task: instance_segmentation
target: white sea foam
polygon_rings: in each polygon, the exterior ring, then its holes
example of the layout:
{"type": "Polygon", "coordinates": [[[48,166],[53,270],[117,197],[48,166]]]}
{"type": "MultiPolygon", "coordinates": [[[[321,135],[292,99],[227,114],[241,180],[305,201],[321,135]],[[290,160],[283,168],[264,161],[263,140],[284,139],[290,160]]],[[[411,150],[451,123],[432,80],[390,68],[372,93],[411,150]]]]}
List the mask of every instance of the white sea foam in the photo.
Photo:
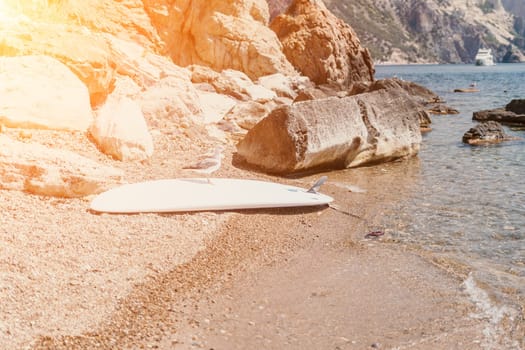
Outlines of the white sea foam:
{"type": "Polygon", "coordinates": [[[469,297],[476,306],[477,311],[470,316],[484,322],[485,326],[483,331],[484,337],[484,341],[481,346],[485,349],[498,349],[505,345],[505,349],[520,349],[519,343],[510,340],[505,336],[509,333],[504,329],[503,321],[507,319],[513,324],[518,312],[507,306],[499,306],[494,304],[485,290],[479,287],[471,274],[463,283],[464,288],[469,297]]]}

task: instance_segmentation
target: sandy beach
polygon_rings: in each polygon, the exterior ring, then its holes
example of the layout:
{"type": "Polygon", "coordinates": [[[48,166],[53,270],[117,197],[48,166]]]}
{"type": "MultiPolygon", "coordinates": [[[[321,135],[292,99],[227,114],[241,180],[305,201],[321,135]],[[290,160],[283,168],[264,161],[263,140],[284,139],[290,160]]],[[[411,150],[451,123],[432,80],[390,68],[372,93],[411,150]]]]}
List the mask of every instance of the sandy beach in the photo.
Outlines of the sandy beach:
{"type": "MultiPolygon", "coordinates": [[[[377,81],[371,50],[362,45],[355,31],[319,1],[217,1],[209,2],[0,0],[0,29],[6,39],[2,41],[0,127],[3,148],[0,197],[0,349],[520,349],[525,348],[525,302],[514,282],[520,283],[523,260],[514,246],[522,220],[502,222],[503,234],[486,236],[497,245],[509,236],[509,246],[494,256],[517,255],[505,266],[513,283],[504,284],[502,295],[514,297],[508,310],[488,284],[480,286],[468,267],[427,246],[404,238],[439,236],[450,222],[428,222],[433,207],[394,211],[394,204],[410,199],[411,184],[422,177],[418,157],[387,163],[382,162],[414,155],[421,150],[420,126],[430,126],[422,101],[437,101],[435,94],[412,85],[396,68],[395,79],[377,81]],[[330,206],[302,208],[120,215],[96,213],[88,209],[100,187],[160,179],[201,177],[183,168],[218,146],[223,146],[224,162],[212,177],[266,180],[308,188],[324,174],[329,178],[320,191],[335,198],[330,206]],[[272,176],[244,168],[239,159],[284,173],[328,167],[382,163],[374,166],[289,177],[272,176]],[[410,218],[420,219],[429,225],[410,226],[410,218]]],[[[471,246],[474,221],[455,233],[451,246],[471,246]]],[[[459,167],[442,166],[453,179],[470,168],[440,147],[436,158],[450,157],[459,167]]],[[[458,51],[463,61],[488,32],[477,35],[475,43],[458,51]]],[[[412,61],[396,48],[382,61],[412,61]]],[[[464,197],[445,182],[436,194],[464,197]]],[[[483,184],[470,191],[481,195],[462,202],[481,204],[483,184]]],[[[520,192],[508,195],[516,202],[502,201],[521,208],[520,192]]],[[[515,92],[520,77],[503,94],[515,92]]],[[[492,92],[496,80],[486,78],[492,92]]],[[[449,81],[441,75],[429,81],[449,81]]],[[[489,172],[491,183],[500,181],[489,172]]],[[[427,63],[438,59],[419,57],[427,63]]]]}
{"type": "MultiPolygon", "coordinates": [[[[491,320],[481,316],[462,284],[468,273],[451,262],[441,261],[393,242],[388,235],[366,239],[367,232],[386,229],[379,220],[391,201],[403,199],[389,189],[393,182],[408,178],[404,162],[372,167],[328,173],[329,179],[321,191],[334,197],[334,207],[167,214],[111,215],[90,213],[88,209],[91,198],[69,199],[41,197],[14,191],[2,191],[2,219],[0,267],[2,285],[0,296],[3,301],[0,317],[1,341],[3,348],[64,349],[130,349],[139,348],[184,349],[309,348],[358,349],[373,348],[420,349],[485,348],[491,342],[503,342],[509,334],[492,333],[489,340],[486,335],[491,320]]],[[[42,131],[32,134],[33,141],[60,145],[124,170],[129,181],[185,176],[181,166],[212,146],[203,141],[189,145],[174,159],[169,134],[157,133],[157,157],[141,164],[117,162],[101,155],[82,135],[42,131]]],[[[309,187],[321,174],[295,178],[276,178],[232,166],[233,147],[229,146],[217,177],[255,178],[309,187]]],[[[17,131],[8,129],[3,131],[16,138],[17,131]]]]}

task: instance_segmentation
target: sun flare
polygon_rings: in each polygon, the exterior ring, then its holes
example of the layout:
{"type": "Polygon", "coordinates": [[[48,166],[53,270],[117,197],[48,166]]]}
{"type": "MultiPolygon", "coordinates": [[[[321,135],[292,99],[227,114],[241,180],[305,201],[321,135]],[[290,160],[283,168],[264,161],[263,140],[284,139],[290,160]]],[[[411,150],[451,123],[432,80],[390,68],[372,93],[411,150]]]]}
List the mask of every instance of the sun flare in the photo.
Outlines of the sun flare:
{"type": "Polygon", "coordinates": [[[24,1],[0,0],[0,22],[7,23],[14,22],[24,16],[24,1]]]}
{"type": "Polygon", "coordinates": [[[6,15],[8,11],[7,6],[3,0],[0,0],[0,20],[3,21],[6,16],[6,15]]]}
{"type": "Polygon", "coordinates": [[[32,22],[61,22],[68,15],[67,11],[71,9],[68,5],[70,5],[70,1],[56,1],[51,2],[48,0],[0,0],[0,22],[15,22],[23,19],[32,22]]]}

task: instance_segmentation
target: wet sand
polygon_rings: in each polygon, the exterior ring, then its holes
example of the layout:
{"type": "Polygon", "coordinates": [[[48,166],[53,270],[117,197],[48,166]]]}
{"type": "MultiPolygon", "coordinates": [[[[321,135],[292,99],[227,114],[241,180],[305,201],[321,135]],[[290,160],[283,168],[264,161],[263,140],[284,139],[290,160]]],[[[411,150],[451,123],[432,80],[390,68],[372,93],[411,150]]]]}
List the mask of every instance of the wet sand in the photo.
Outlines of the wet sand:
{"type": "MultiPolygon", "coordinates": [[[[397,164],[332,173],[321,191],[334,197],[336,207],[172,214],[94,215],[88,212],[89,199],[68,200],[45,198],[7,191],[2,191],[3,229],[0,239],[4,248],[0,257],[3,284],[0,293],[4,305],[0,313],[0,339],[4,347],[43,349],[129,349],[146,348],[169,349],[366,349],[370,348],[423,349],[481,349],[500,339],[486,339],[490,320],[482,318],[462,284],[468,271],[392,241],[388,234],[375,238],[364,238],[369,231],[384,229],[381,217],[389,202],[404,199],[389,189],[392,183],[406,180],[407,167],[397,164]],[[366,189],[364,193],[349,190],[348,184],[366,189]]],[[[143,165],[123,165],[130,179],[177,177],[182,164],[169,160],[170,152],[143,165]]],[[[224,165],[217,173],[217,177],[241,177],[265,179],[307,187],[321,175],[290,179],[276,178],[232,167],[230,148],[224,165]]],[[[188,160],[194,158],[196,148],[183,153],[188,160]]]]}

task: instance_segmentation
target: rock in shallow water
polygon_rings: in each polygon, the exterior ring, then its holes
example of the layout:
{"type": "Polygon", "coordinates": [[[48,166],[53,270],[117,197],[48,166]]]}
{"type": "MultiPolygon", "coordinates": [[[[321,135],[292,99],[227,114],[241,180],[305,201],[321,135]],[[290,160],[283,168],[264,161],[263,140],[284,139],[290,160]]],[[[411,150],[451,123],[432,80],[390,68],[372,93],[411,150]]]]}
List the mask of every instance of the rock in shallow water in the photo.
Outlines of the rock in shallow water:
{"type": "Polygon", "coordinates": [[[381,162],[414,155],[418,153],[421,141],[420,126],[418,112],[423,108],[403,91],[397,90],[383,90],[342,98],[334,97],[318,100],[300,102],[292,105],[278,108],[249,131],[245,138],[237,145],[238,156],[247,163],[270,173],[288,173],[310,171],[322,168],[343,168],[381,162]]]}
{"type": "Polygon", "coordinates": [[[525,125],[525,99],[514,99],[504,107],[506,108],[498,108],[489,110],[485,110],[477,111],[473,113],[473,120],[480,121],[495,121],[506,124],[515,125],[525,125]]]}
{"type": "Polygon", "coordinates": [[[497,143],[508,140],[513,139],[506,134],[501,124],[495,121],[487,121],[482,123],[481,123],[472,128],[464,134],[462,139],[463,143],[474,145],[481,144],[497,143]]]}

